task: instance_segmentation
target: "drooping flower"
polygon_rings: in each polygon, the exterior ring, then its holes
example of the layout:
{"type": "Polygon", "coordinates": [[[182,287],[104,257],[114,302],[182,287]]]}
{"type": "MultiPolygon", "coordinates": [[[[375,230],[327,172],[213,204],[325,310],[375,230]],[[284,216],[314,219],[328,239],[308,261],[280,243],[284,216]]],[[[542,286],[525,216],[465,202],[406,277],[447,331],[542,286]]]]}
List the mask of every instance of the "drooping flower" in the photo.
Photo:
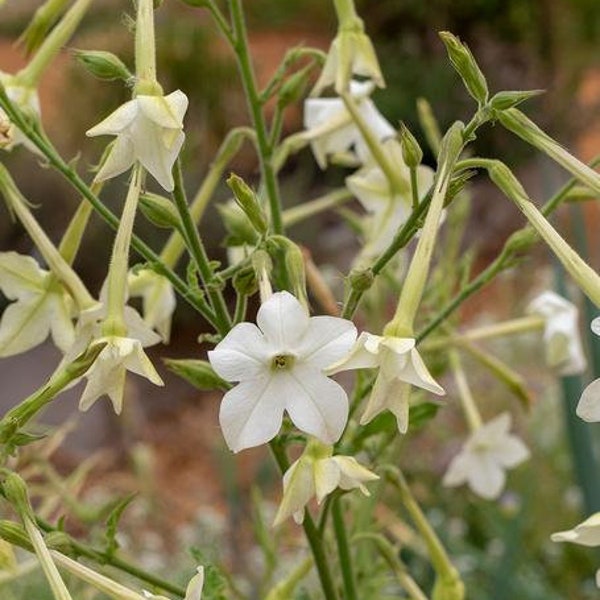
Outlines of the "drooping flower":
{"type": "Polygon", "coordinates": [[[220,423],[227,445],[235,452],[265,443],[272,439],[281,427],[284,411],[288,413],[293,423],[301,430],[327,443],[333,443],[338,440],[346,424],[348,413],[348,399],[342,387],[324,374],[324,369],[346,354],[356,338],[356,329],[350,321],[335,317],[321,316],[311,317],[297,299],[287,292],[277,292],[261,305],[256,320],[258,326],[247,322],[236,325],[208,356],[215,371],[224,380],[240,383],[224,395],[220,410],[220,423]]]}
{"type": "MultiPolygon", "coordinates": [[[[590,422],[596,422],[600,421],[600,377],[590,383],[584,390],[576,408],[576,414],[585,421],[590,422]]],[[[596,317],[591,324],[591,329],[596,335],[600,336],[600,317],[596,317]]]]}
{"type": "Polygon", "coordinates": [[[459,454],[453,458],[443,479],[443,485],[452,487],[467,483],[474,493],[485,499],[494,499],[498,497],[504,488],[506,477],[505,471],[510,468],[516,467],[529,457],[529,451],[519,438],[509,433],[511,422],[511,415],[505,412],[479,427],[470,435],[459,454]]]}
{"type": "Polygon", "coordinates": [[[176,306],[176,297],[172,286],[167,278],[149,269],[141,269],[134,272],[130,272],[128,284],[130,295],[134,297],[141,296],[143,300],[143,313],[145,323],[151,328],[156,330],[162,338],[163,342],[168,343],[170,336],[172,316],[176,306]]]}
{"type": "MultiPolygon", "coordinates": [[[[555,533],[551,535],[551,540],[555,542],[569,542],[591,547],[600,546],[600,512],[597,512],[571,530],[567,530],[555,533]]],[[[600,588],[600,568],[596,573],[596,585],[600,588]]]]}
{"type": "MultiPolygon", "coordinates": [[[[310,141],[312,150],[316,160],[321,169],[326,169],[328,158],[335,155],[342,155],[349,152],[350,160],[356,165],[366,164],[371,158],[367,145],[345,106],[343,100],[339,98],[310,98],[305,101],[304,110],[304,126],[306,130],[304,136],[310,141]]],[[[373,102],[369,97],[374,88],[373,83],[353,81],[350,87],[350,91],[361,115],[375,136],[379,140],[394,136],[396,132],[390,124],[379,112],[373,102]]]]}
{"type": "MultiPolygon", "coordinates": [[[[20,83],[17,77],[0,71],[0,82],[4,87],[7,95],[11,102],[27,115],[34,117],[39,119],[41,110],[37,89],[20,83]]],[[[27,147],[32,152],[39,154],[39,150],[10,120],[4,110],[0,107],[0,148],[10,150],[21,144],[27,147]]]]}
{"type": "Polygon", "coordinates": [[[302,523],[306,506],[312,497],[316,496],[317,501],[320,505],[324,499],[337,488],[348,490],[358,488],[364,494],[368,496],[369,492],[364,484],[380,478],[362,465],[355,458],[348,456],[333,456],[333,448],[315,440],[311,440],[300,458],[291,465],[283,476],[283,498],[274,522],[275,527],[292,515],[296,523],[302,523]]]}
{"type": "Polygon", "coordinates": [[[0,256],[0,289],[7,299],[14,300],[5,310],[0,321],[0,357],[10,356],[24,352],[42,343],[50,334],[56,346],[65,353],[74,340],[74,327],[72,321],[74,314],[74,302],[70,295],[51,273],[39,267],[38,263],[31,257],[12,252],[2,252],[0,256]]]}
{"type": "Polygon", "coordinates": [[[527,312],[539,315],[545,319],[543,338],[545,345],[546,363],[560,375],[572,375],[580,373],[586,368],[586,362],[582,347],[578,325],[578,310],[576,306],[554,292],[546,291],[537,297],[528,305],[527,312]]]}
{"type": "Polygon", "coordinates": [[[408,426],[410,385],[424,389],[438,395],[444,395],[445,391],[432,377],[415,346],[415,338],[402,338],[391,336],[378,336],[363,331],[348,355],[330,367],[328,372],[333,373],[345,370],[364,368],[379,368],[379,373],[360,421],[361,424],[366,424],[384,410],[389,410],[396,416],[398,428],[401,433],[406,433],[408,426]]]}
{"type": "Polygon", "coordinates": [[[188,99],[182,91],[178,90],[166,96],[157,96],[139,95],[124,104],[96,126],[87,131],[87,136],[112,135],[118,136],[106,160],[96,176],[96,180],[101,181],[117,176],[130,168],[137,159],[166,191],[173,191],[174,183],[171,171],[174,163],[184,142],[183,120],[188,104],[188,99]]]}

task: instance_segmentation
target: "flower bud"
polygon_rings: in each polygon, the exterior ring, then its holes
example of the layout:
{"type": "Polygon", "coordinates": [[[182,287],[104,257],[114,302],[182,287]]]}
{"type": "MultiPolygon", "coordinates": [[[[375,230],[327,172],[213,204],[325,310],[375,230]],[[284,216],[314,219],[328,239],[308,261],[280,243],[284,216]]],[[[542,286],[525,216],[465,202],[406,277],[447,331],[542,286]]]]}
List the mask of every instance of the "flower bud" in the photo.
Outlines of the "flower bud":
{"type": "Polygon", "coordinates": [[[354,290],[361,292],[367,291],[373,284],[375,278],[373,273],[371,269],[353,269],[348,276],[348,280],[351,288],[354,290]]]}
{"type": "Polygon", "coordinates": [[[486,80],[468,47],[460,41],[460,39],[449,32],[440,32],[439,35],[446,47],[448,55],[453,66],[462,79],[470,95],[481,105],[485,104],[488,99],[488,89],[486,80]]]}
{"type": "Polygon", "coordinates": [[[217,206],[224,225],[228,233],[227,245],[236,246],[246,244],[253,245],[258,241],[258,236],[255,229],[250,222],[247,216],[235,202],[224,203],[217,206]]]}
{"type": "Polygon", "coordinates": [[[401,123],[400,128],[400,141],[402,149],[402,154],[404,161],[409,168],[415,168],[420,165],[423,157],[423,153],[416,139],[404,123],[401,123]]]}
{"type": "Polygon", "coordinates": [[[25,481],[16,473],[11,472],[7,475],[2,484],[2,488],[4,495],[18,513],[23,519],[28,518],[34,522],[35,518],[29,499],[25,481]]]}
{"type": "Polygon", "coordinates": [[[291,75],[282,85],[279,91],[278,98],[278,104],[280,109],[284,108],[300,100],[306,89],[312,68],[312,64],[309,64],[291,75]]]}
{"type": "Polygon", "coordinates": [[[306,279],[304,257],[300,247],[285,236],[270,236],[267,246],[268,251],[274,254],[278,251],[283,252],[286,270],[289,277],[292,288],[292,293],[307,307],[308,303],[306,288],[306,279]]]}
{"type": "Polygon", "coordinates": [[[6,520],[0,520],[0,538],[13,545],[32,551],[33,548],[26,532],[22,526],[12,521],[6,520]]]}
{"type": "Polygon", "coordinates": [[[193,359],[164,359],[166,366],[177,375],[184,379],[197,389],[204,391],[217,389],[225,391],[230,389],[231,385],[216,374],[208,361],[193,359]]]}
{"type": "Polygon", "coordinates": [[[232,173],[226,182],[233,193],[237,203],[246,215],[254,228],[260,235],[264,235],[268,230],[268,222],[265,214],[256,195],[250,187],[238,176],[232,173]]]}
{"type": "MultiPolygon", "coordinates": [[[[18,42],[24,43],[27,54],[34,52],[42,43],[46,37],[48,32],[68,4],[70,0],[47,0],[44,4],[37,9],[27,27],[20,37],[18,42]]],[[[4,2],[0,2],[0,7],[3,3],[4,2]]]]}
{"type": "Polygon", "coordinates": [[[103,80],[115,80],[120,79],[126,82],[132,80],[133,76],[124,63],[113,53],[106,51],[78,50],[73,50],[74,54],[77,60],[94,76],[103,80]]]}
{"type": "Polygon", "coordinates": [[[433,589],[432,600],[463,600],[465,597],[465,588],[464,584],[456,572],[453,576],[437,577],[433,589]]]}
{"type": "Polygon", "coordinates": [[[179,215],[172,201],[162,196],[151,193],[146,193],[140,196],[139,203],[140,210],[151,223],[160,228],[181,230],[181,223],[179,215]]]}
{"type": "Polygon", "coordinates": [[[252,266],[250,266],[241,269],[233,276],[232,283],[237,294],[244,296],[251,296],[258,290],[258,282],[256,272],[252,266]]]}
{"type": "Polygon", "coordinates": [[[528,91],[502,91],[497,93],[491,98],[490,103],[491,108],[495,110],[505,110],[512,108],[529,99],[535,97],[544,93],[544,90],[530,90],[528,91]]]}

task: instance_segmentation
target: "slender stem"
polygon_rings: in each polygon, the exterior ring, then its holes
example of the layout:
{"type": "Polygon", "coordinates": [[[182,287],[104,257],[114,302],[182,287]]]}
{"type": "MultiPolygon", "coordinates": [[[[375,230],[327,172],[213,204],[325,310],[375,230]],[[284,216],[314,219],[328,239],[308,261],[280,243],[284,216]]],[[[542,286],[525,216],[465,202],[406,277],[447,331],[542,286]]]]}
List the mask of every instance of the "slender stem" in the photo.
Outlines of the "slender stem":
{"type": "Polygon", "coordinates": [[[343,512],[342,500],[341,496],[333,499],[332,504],[333,525],[338,549],[338,553],[343,580],[345,593],[344,600],[358,600],[355,578],[352,563],[352,558],[349,546],[343,512]]]}
{"type": "Polygon", "coordinates": [[[156,86],[157,81],[156,70],[156,50],[154,24],[154,12],[153,0],[137,0],[137,15],[135,31],[135,46],[136,88],[140,87],[140,93],[146,93],[145,85],[156,86]]]}
{"type": "Polygon", "coordinates": [[[224,16],[217,5],[211,0],[210,0],[206,6],[210,12],[214,19],[220,31],[224,35],[228,42],[232,47],[235,45],[235,40],[232,29],[224,16]]]}
{"type": "Polygon", "coordinates": [[[266,191],[269,203],[272,229],[275,234],[283,233],[283,223],[281,213],[281,203],[279,195],[278,183],[273,163],[273,148],[270,143],[261,103],[250,58],[245,21],[243,13],[241,0],[228,0],[232,17],[235,40],[233,47],[236,57],[252,120],[253,126],[256,131],[261,174],[266,191]]]}
{"type": "Polygon", "coordinates": [[[215,277],[197,228],[190,213],[184,187],[180,161],[176,160],[173,171],[175,186],[172,196],[182,222],[184,232],[190,253],[195,263],[212,304],[219,332],[225,334],[230,329],[231,321],[222,293],[215,281],[215,277]]]}
{"type": "Polygon", "coordinates": [[[482,419],[476,403],[472,394],[459,356],[455,349],[449,353],[450,362],[454,375],[457,386],[462,407],[470,430],[473,432],[480,428],[482,424],[482,419]]]}
{"type": "Polygon", "coordinates": [[[412,198],[412,206],[414,212],[419,204],[419,193],[417,175],[417,168],[411,166],[410,171],[410,178],[412,198]]]}
{"type": "Polygon", "coordinates": [[[236,305],[234,314],[233,323],[235,324],[239,323],[243,321],[245,317],[247,308],[248,300],[247,296],[244,294],[239,294],[236,301],[236,305]]]}
{"type": "Polygon", "coordinates": [[[355,197],[347,188],[341,188],[332,191],[318,198],[298,205],[284,211],[282,217],[285,226],[292,226],[326,210],[334,208],[351,200],[355,197]]]}

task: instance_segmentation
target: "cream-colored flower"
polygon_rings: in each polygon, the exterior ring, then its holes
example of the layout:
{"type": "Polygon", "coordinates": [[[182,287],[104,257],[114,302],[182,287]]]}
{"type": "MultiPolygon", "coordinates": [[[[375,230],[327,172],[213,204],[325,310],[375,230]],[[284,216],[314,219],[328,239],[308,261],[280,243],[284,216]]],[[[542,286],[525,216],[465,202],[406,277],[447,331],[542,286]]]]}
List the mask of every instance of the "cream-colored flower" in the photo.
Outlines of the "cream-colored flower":
{"type": "Polygon", "coordinates": [[[530,454],[527,448],[519,438],[509,433],[511,422],[511,415],[505,412],[486,423],[482,425],[470,435],[459,454],[452,460],[443,479],[443,486],[457,486],[467,483],[473,492],[485,499],[494,499],[498,497],[504,488],[506,477],[505,471],[510,468],[516,467],[528,458],[530,454]]]}
{"type": "MultiPolygon", "coordinates": [[[[304,126],[306,130],[304,137],[310,141],[311,147],[316,160],[321,169],[326,168],[329,157],[349,153],[350,162],[356,165],[362,165],[367,163],[372,159],[366,143],[346,108],[342,99],[338,98],[310,98],[305,101],[304,110],[304,126]]],[[[350,86],[351,94],[363,119],[378,140],[382,140],[394,136],[396,132],[390,124],[379,112],[373,102],[369,97],[373,90],[373,84],[369,82],[361,82],[353,81],[350,86]]]]}
{"type": "Polygon", "coordinates": [[[167,278],[149,269],[140,269],[134,272],[130,272],[128,284],[130,295],[134,297],[142,296],[143,302],[143,314],[144,322],[151,328],[158,332],[164,343],[168,343],[170,337],[172,316],[176,306],[176,297],[172,286],[167,278]]]}
{"type": "Polygon", "coordinates": [[[174,183],[171,170],[184,142],[183,120],[188,104],[188,99],[182,91],[178,90],[166,96],[155,96],[139,95],[124,104],[96,126],[87,131],[87,136],[114,135],[118,136],[106,160],[95,177],[98,182],[117,176],[130,168],[138,160],[166,191],[173,191],[174,183]]]}
{"type": "MultiPolygon", "coordinates": [[[[584,390],[576,408],[576,414],[585,421],[590,422],[596,422],[600,421],[600,378],[591,382],[584,390]]],[[[591,329],[596,335],[600,336],[600,317],[596,317],[591,324],[591,329]]]]}
{"type": "MultiPolygon", "coordinates": [[[[204,566],[197,566],[197,573],[192,578],[188,584],[184,600],[201,600],[204,583],[204,566]]],[[[143,597],[149,600],[170,600],[161,595],[155,595],[143,589],[143,597]]]]}
{"type": "Polygon", "coordinates": [[[527,312],[539,315],[545,319],[544,335],[546,363],[560,375],[575,375],[585,370],[586,362],[582,347],[578,325],[578,310],[576,306],[554,292],[546,291],[537,297],[528,305],[527,312]]]}
{"type": "Polygon", "coordinates": [[[315,495],[319,505],[325,498],[337,488],[348,490],[358,488],[364,494],[368,496],[369,492],[364,484],[379,479],[377,475],[361,465],[355,458],[347,456],[333,456],[333,448],[315,440],[311,440],[300,458],[291,465],[283,476],[283,498],[273,525],[278,525],[292,515],[297,524],[303,522],[305,507],[315,495]]]}
{"type": "Polygon", "coordinates": [[[348,355],[328,369],[329,374],[345,370],[364,368],[379,368],[379,373],[360,421],[361,424],[366,424],[384,410],[390,410],[396,417],[399,431],[404,434],[408,429],[410,385],[415,386],[439,395],[444,395],[445,391],[432,377],[416,348],[415,338],[402,338],[391,336],[378,336],[363,331],[348,355]]]}
{"type": "Polygon", "coordinates": [[[0,256],[0,289],[7,299],[13,301],[5,310],[0,321],[0,357],[10,356],[24,352],[42,343],[50,334],[55,345],[65,353],[74,340],[74,328],[72,320],[74,313],[74,303],[70,295],[51,273],[39,267],[38,263],[31,257],[13,252],[2,252],[0,256]]]}
{"type": "MultiPolygon", "coordinates": [[[[571,530],[557,532],[551,535],[551,540],[555,542],[569,542],[591,547],[600,546],[600,512],[597,512],[571,530]]],[[[600,588],[600,569],[596,573],[596,585],[600,588]]]]}
{"type": "MultiPolygon", "coordinates": [[[[20,84],[18,80],[15,76],[0,71],[0,82],[4,87],[8,98],[22,111],[27,115],[35,117],[39,119],[41,110],[37,89],[20,84]]],[[[39,154],[39,150],[10,120],[2,108],[0,108],[0,148],[10,150],[19,145],[22,144],[35,153],[39,154]]]]}

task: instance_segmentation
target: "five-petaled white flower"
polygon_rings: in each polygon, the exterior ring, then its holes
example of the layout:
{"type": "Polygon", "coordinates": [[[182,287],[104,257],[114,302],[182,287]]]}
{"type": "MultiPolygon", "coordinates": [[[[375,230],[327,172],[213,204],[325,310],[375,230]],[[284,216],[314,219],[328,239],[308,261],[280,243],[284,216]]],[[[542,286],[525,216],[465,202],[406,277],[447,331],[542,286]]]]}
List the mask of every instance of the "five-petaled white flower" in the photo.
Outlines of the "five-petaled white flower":
{"type": "Polygon", "coordinates": [[[379,368],[379,372],[360,422],[366,424],[385,409],[390,410],[396,417],[399,431],[405,434],[408,428],[410,385],[424,389],[438,395],[444,395],[445,391],[432,377],[415,346],[415,339],[390,336],[378,336],[363,331],[349,354],[340,361],[331,366],[328,372],[333,373],[345,370],[364,368],[379,368]]]}
{"type": "Polygon", "coordinates": [[[65,353],[74,340],[74,327],[72,321],[74,314],[74,302],[62,285],[50,272],[40,268],[37,262],[31,257],[12,252],[2,252],[0,256],[0,289],[7,299],[14,300],[5,310],[0,321],[0,357],[5,357],[24,352],[40,344],[51,334],[53,341],[60,350],[65,353]]]}
{"type": "Polygon", "coordinates": [[[457,486],[467,483],[474,493],[485,499],[494,499],[498,497],[504,488],[506,477],[505,470],[519,465],[529,457],[529,451],[519,438],[509,433],[511,422],[511,415],[505,412],[479,427],[470,435],[459,454],[453,458],[443,479],[443,486],[457,486]]]}
{"type": "Polygon", "coordinates": [[[101,181],[117,176],[130,168],[137,159],[166,191],[174,190],[174,181],[172,175],[172,168],[183,144],[185,136],[183,132],[183,118],[188,106],[188,99],[182,91],[178,90],[166,96],[157,96],[139,95],[124,104],[96,126],[87,131],[87,136],[112,135],[118,136],[95,179],[101,181]]]}
{"type": "Polygon", "coordinates": [[[167,278],[149,269],[141,269],[129,273],[128,286],[130,295],[134,297],[141,296],[143,300],[143,314],[145,323],[151,328],[158,332],[164,343],[168,343],[170,336],[172,316],[176,306],[176,297],[172,286],[167,278]]]}
{"type": "Polygon", "coordinates": [[[300,458],[291,465],[283,476],[283,497],[274,522],[275,527],[292,515],[296,523],[302,523],[306,506],[314,495],[320,505],[325,497],[339,487],[344,490],[349,490],[357,488],[365,495],[370,495],[365,483],[379,479],[379,477],[363,466],[353,457],[337,455],[333,456],[333,447],[311,440],[300,458]]]}
{"type": "MultiPolygon", "coordinates": [[[[597,512],[571,530],[557,532],[551,535],[552,542],[570,542],[590,547],[600,546],[600,512],[597,512]]],[[[600,588],[600,568],[596,573],[596,585],[600,588]]]]}
{"type": "MultiPolygon", "coordinates": [[[[350,161],[355,165],[365,164],[371,160],[371,155],[365,142],[359,130],[353,121],[341,98],[310,98],[305,101],[304,110],[304,126],[307,131],[302,135],[310,141],[312,150],[316,160],[321,169],[326,169],[328,157],[335,155],[343,155],[350,152],[350,161]]],[[[386,119],[379,112],[373,102],[369,97],[373,90],[373,85],[368,82],[351,82],[351,94],[358,107],[359,112],[376,138],[380,140],[394,136],[396,132],[386,119]]]]}
{"type": "MultiPolygon", "coordinates": [[[[22,111],[27,115],[39,118],[40,114],[40,106],[39,97],[36,89],[32,87],[20,84],[17,77],[0,71],[0,82],[4,87],[8,98],[22,111]]],[[[4,110],[0,107],[0,148],[11,150],[17,145],[22,144],[36,154],[41,154],[37,148],[9,119],[4,110]]]]}
{"type": "Polygon", "coordinates": [[[539,315],[545,319],[544,335],[546,363],[560,375],[572,375],[580,373],[586,368],[586,362],[582,347],[578,325],[578,310],[576,306],[554,292],[546,291],[537,297],[528,305],[527,312],[539,315]]]}
{"type": "Polygon", "coordinates": [[[277,292],[261,305],[256,318],[257,326],[247,322],[236,325],[208,356],[215,371],[224,379],[239,384],[225,394],[220,409],[220,424],[227,444],[235,452],[265,443],[274,438],[281,427],[284,411],[288,413],[293,423],[301,430],[327,443],[333,443],[338,440],[346,424],[348,415],[348,399],[342,387],[324,374],[324,369],[346,354],[356,338],[356,330],[352,322],[337,317],[321,316],[311,317],[297,299],[288,292],[277,292]]]}
{"type": "MultiPolygon", "coordinates": [[[[590,422],[596,422],[600,421],[600,377],[590,383],[584,390],[576,408],[576,414],[585,421],[590,422]]],[[[591,323],[591,329],[596,335],[600,336],[600,317],[596,317],[591,323]]]]}

